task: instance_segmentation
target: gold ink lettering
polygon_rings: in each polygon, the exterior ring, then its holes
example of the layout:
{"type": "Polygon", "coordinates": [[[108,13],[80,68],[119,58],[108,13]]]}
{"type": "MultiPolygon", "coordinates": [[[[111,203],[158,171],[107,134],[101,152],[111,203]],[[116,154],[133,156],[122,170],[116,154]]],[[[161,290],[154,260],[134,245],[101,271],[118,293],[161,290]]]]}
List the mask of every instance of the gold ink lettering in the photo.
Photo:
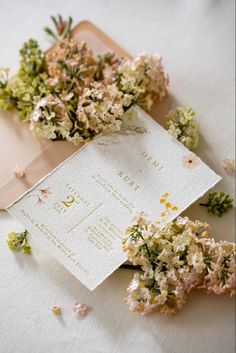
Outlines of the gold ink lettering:
{"type": "Polygon", "coordinates": [[[159,161],[157,160],[147,152],[145,151],[144,150],[141,154],[142,158],[143,156],[145,160],[151,164],[151,165],[159,170],[163,169],[163,167],[159,161]]]}
{"type": "Polygon", "coordinates": [[[141,188],[140,187],[134,180],[132,180],[130,176],[123,171],[121,171],[118,173],[118,177],[119,175],[129,186],[130,187],[134,190],[136,191],[141,188]]]}
{"type": "Polygon", "coordinates": [[[67,208],[71,207],[75,200],[76,199],[72,196],[70,195],[66,197],[67,201],[61,201],[67,208]]]}

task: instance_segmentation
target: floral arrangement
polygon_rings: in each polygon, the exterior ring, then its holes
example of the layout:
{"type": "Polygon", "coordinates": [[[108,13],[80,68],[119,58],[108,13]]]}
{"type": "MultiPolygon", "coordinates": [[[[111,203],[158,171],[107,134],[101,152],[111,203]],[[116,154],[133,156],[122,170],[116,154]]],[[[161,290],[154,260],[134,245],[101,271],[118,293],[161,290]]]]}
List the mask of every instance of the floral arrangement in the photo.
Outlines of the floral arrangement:
{"type": "MultiPolygon", "coordinates": [[[[24,44],[20,52],[19,70],[15,76],[9,77],[9,69],[0,69],[0,109],[9,110],[17,109],[20,120],[28,124],[34,135],[40,138],[55,140],[66,140],[76,145],[90,140],[98,134],[117,131],[122,134],[123,121],[128,117],[127,112],[136,104],[148,112],[154,103],[162,100],[166,96],[169,79],[163,68],[162,58],[158,56],[141,55],[131,60],[115,56],[114,52],[95,56],[85,42],[79,42],[72,38],[72,21],[71,16],[66,22],[59,14],[58,18],[52,17],[56,32],[46,26],[45,31],[55,44],[49,51],[43,52],[36,40],[31,39],[24,44]]],[[[165,314],[173,314],[182,308],[190,291],[194,288],[200,288],[209,293],[235,295],[235,244],[226,241],[216,242],[210,235],[210,228],[208,224],[179,217],[166,225],[163,229],[145,219],[144,213],[135,218],[134,223],[124,232],[123,248],[132,264],[142,268],[135,275],[128,288],[128,296],[125,300],[131,310],[145,314],[155,311],[165,314]]],[[[169,133],[192,151],[199,145],[199,131],[194,119],[195,114],[192,108],[179,107],[168,113],[166,127],[169,133]]],[[[210,213],[220,216],[232,207],[233,200],[229,194],[212,192],[206,203],[201,203],[210,213]]],[[[27,229],[23,232],[12,232],[8,234],[7,243],[11,250],[20,250],[28,255],[32,251],[27,239],[27,229]]],[[[89,305],[76,302],[72,311],[79,317],[84,317],[89,305]]],[[[195,155],[191,154],[183,158],[183,164],[188,168],[194,168],[198,163],[195,155]]],[[[50,194],[50,189],[40,190],[35,196],[38,204],[42,204],[50,194]]],[[[223,167],[227,173],[233,173],[235,169],[235,160],[225,158],[223,167]]],[[[15,177],[22,178],[25,174],[25,170],[16,165],[14,171],[15,177]]],[[[169,203],[165,194],[160,202],[165,204],[167,210],[177,208],[169,203]]],[[[54,315],[61,315],[61,308],[55,305],[51,310],[54,315]]]]}
{"type": "Polygon", "coordinates": [[[138,56],[133,60],[117,57],[112,53],[107,53],[96,57],[85,42],[79,42],[71,37],[71,17],[66,23],[60,15],[58,19],[52,18],[57,30],[56,34],[48,28],[44,29],[57,43],[46,53],[41,50],[37,41],[31,39],[25,43],[20,51],[21,58],[18,73],[10,79],[8,69],[0,69],[0,108],[7,110],[17,109],[19,119],[27,123],[35,136],[55,140],[66,140],[76,144],[89,140],[101,132],[118,131],[121,127],[125,112],[136,104],[149,111],[155,101],[160,101],[167,93],[168,77],[164,71],[161,57],[144,55],[138,56]]]}
{"type": "Polygon", "coordinates": [[[128,296],[125,301],[128,305],[130,310],[138,312],[142,314],[146,314],[156,311],[162,314],[173,314],[182,308],[186,300],[188,293],[194,288],[200,288],[209,293],[235,295],[235,244],[225,241],[215,242],[214,238],[210,238],[210,228],[208,224],[197,221],[193,222],[186,217],[183,218],[179,217],[174,221],[169,223],[161,230],[154,224],[145,219],[144,213],[135,218],[133,225],[127,228],[124,235],[123,244],[123,249],[128,255],[128,259],[135,265],[141,265],[141,272],[136,273],[128,288],[128,296]]]}

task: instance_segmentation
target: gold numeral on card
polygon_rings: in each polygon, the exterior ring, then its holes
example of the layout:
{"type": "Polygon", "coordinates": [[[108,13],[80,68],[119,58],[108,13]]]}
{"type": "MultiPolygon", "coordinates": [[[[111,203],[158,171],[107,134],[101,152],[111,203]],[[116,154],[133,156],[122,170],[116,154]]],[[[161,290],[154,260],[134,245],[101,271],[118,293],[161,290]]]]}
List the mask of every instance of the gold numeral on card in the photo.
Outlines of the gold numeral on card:
{"type": "Polygon", "coordinates": [[[66,201],[61,201],[67,208],[71,207],[74,202],[75,202],[75,198],[73,196],[69,195],[68,197],[67,195],[66,201]]]}

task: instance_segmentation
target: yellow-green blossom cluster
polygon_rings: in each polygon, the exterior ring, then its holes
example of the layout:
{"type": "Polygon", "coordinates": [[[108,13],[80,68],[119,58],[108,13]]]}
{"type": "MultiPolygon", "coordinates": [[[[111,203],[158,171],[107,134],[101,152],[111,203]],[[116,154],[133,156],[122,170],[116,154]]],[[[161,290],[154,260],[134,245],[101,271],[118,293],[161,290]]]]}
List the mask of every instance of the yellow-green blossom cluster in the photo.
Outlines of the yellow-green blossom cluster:
{"type": "Polygon", "coordinates": [[[143,214],[135,218],[134,224],[127,229],[124,235],[123,244],[123,249],[128,255],[128,259],[135,265],[141,265],[142,272],[136,273],[128,288],[128,295],[126,302],[131,310],[145,314],[155,311],[165,314],[174,314],[182,307],[186,300],[188,294],[192,288],[203,288],[209,293],[235,295],[235,244],[225,241],[215,242],[214,238],[210,238],[210,228],[208,224],[197,221],[190,221],[187,217],[183,218],[179,217],[175,221],[168,223],[161,231],[157,226],[146,220],[143,214]]]}
{"type": "Polygon", "coordinates": [[[11,88],[9,84],[9,75],[10,69],[8,68],[0,68],[0,108],[6,110],[10,110],[14,108],[15,106],[15,102],[13,97],[11,88]]]}
{"type": "Polygon", "coordinates": [[[20,250],[24,253],[26,254],[30,254],[31,252],[31,247],[28,243],[27,238],[27,230],[23,231],[25,232],[12,232],[8,233],[7,240],[8,247],[12,250],[20,250]]]}
{"type": "Polygon", "coordinates": [[[7,71],[2,71],[0,75],[0,108],[7,109],[17,108],[20,119],[28,122],[33,133],[38,137],[55,140],[67,140],[75,144],[89,140],[99,133],[120,130],[124,113],[136,103],[146,110],[150,109],[155,100],[161,100],[166,94],[168,82],[168,78],[164,72],[161,57],[142,55],[132,60],[117,58],[114,54],[109,53],[95,57],[85,42],[79,42],[72,38],[66,38],[54,45],[48,52],[43,53],[36,41],[30,40],[25,44],[20,52],[21,58],[19,72],[10,80],[7,71]]]}
{"type": "Polygon", "coordinates": [[[167,116],[167,122],[168,132],[174,137],[186,146],[188,149],[193,150],[197,147],[199,139],[199,134],[198,129],[193,119],[195,112],[190,108],[177,107],[176,111],[170,111],[167,116]]]}
{"type": "MultiPolygon", "coordinates": [[[[15,106],[14,106],[17,110],[19,119],[23,121],[28,121],[31,113],[33,111],[35,102],[40,98],[38,97],[44,96],[50,92],[50,88],[44,83],[48,76],[45,70],[46,64],[45,60],[45,56],[43,52],[39,47],[37,41],[31,39],[25,43],[20,51],[20,56],[21,58],[18,73],[9,80],[7,86],[11,94],[11,98],[14,102],[15,106]]],[[[1,96],[0,99],[1,102],[1,96]]],[[[1,109],[1,103],[0,106],[1,109]]]]}

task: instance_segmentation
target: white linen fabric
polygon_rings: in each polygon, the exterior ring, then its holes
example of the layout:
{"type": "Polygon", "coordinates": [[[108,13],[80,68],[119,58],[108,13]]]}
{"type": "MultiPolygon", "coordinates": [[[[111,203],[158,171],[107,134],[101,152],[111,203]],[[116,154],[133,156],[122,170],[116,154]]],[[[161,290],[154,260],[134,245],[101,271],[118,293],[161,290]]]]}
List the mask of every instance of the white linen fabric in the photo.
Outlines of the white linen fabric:
{"type": "MultiPolygon", "coordinates": [[[[92,293],[82,285],[61,265],[52,257],[43,250],[38,241],[31,237],[30,241],[33,251],[33,256],[12,253],[6,246],[6,232],[13,230],[22,230],[22,226],[14,220],[5,212],[0,212],[0,351],[6,353],[118,353],[122,352],[193,353],[202,352],[231,353],[235,351],[235,329],[234,300],[226,297],[219,297],[194,290],[190,295],[184,308],[175,317],[167,318],[159,315],[143,316],[129,312],[123,301],[127,286],[134,272],[130,270],[119,269],[92,293]],[[90,309],[86,317],[79,319],[72,314],[72,306],[77,299],[89,305],[90,309]],[[62,316],[53,316],[49,309],[56,304],[62,307],[62,316]]],[[[214,0],[171,1],[151,0],[89,1],[79,0],[75,1],[29,0],[19,1],[0,0],[0,45],[1,49],[0,66],[10,66],[15,72],[18,61],[18,50],[24,41],[31,37],[38,39],[45,50],[48,44],[41,30],[43,26],[49,24],[49,15],[59,13],[66,16],[72,15],[75,23],[85,19],[91,20],[133,55],[140,52],[159,53],[164,57],[164,64],[170,76],[170,99],[173,107],[178,105],[191,106],[196,111],[201,133],[200,145],[197,154],[224,179],[214,188],[234,194],[234,179],[223,170],[222,163],[224,158],[234,158],[234,0],[214,0]]],[[[199,207],[197,202],[184,213],[190,217],[207,221],[212,224],[213,233],[216,239],[234,241],[234,211],[229,211],[222,219],[209,215],[204,208],[199,207]]]]}

